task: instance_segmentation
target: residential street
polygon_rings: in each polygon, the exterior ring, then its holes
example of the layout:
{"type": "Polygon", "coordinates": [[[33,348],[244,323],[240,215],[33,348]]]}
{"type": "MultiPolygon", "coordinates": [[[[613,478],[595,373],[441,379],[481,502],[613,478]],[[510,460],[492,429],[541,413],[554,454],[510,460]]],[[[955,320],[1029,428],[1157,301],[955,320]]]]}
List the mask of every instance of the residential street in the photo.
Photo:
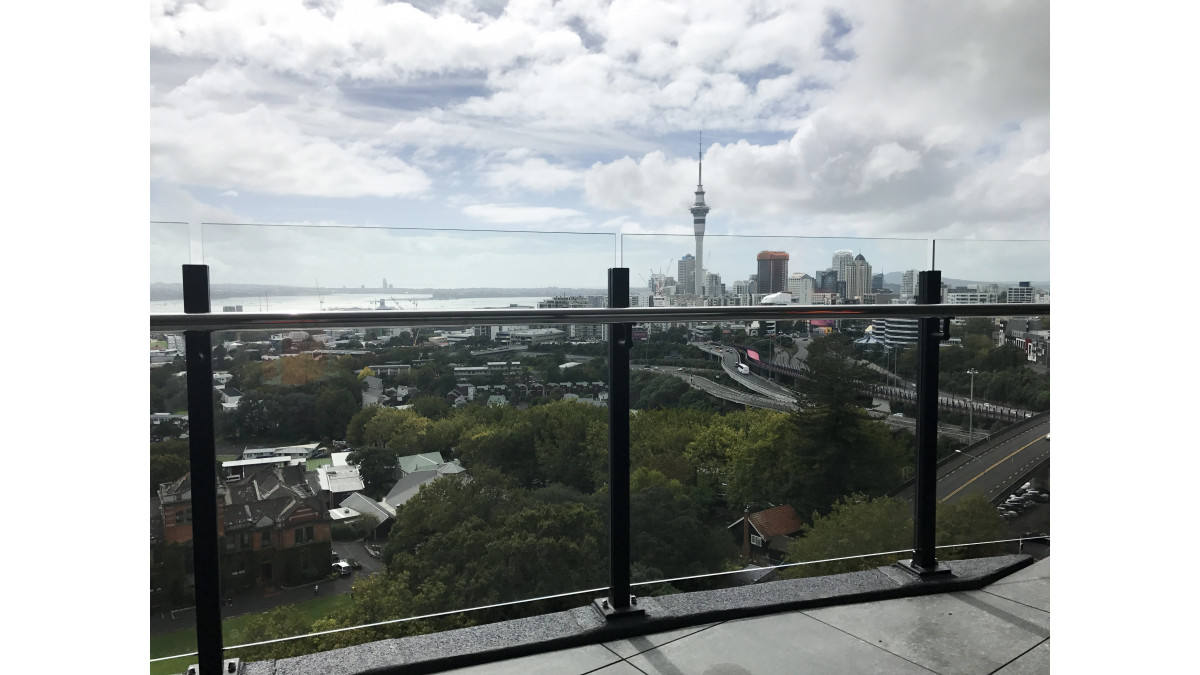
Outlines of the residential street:
{"type": "MultiPolygon", "coordinates": [[[[282,605],[292,604],[313,598],[315,586],[320,596],[349,593],[355,580],[362,575],[375,574],[383,569],[382,561],[369,556],[362,541],[350,542],[334,542],[332,549],[344,559],[355,558],[364,566],[349,576],[331,580],[325,578],[317,582],[290,589],[279,589],[269,592],[258,588],[245,594],[232,596],[232,605],[223,607],[223,617],[228,618],[245,614],[263,612],[282,605]]],[[[173,618],[170,612],[163,614],[151,614],[151,635],[195,628],[195,611],[190,609],[176,611],[173,618]]]]}

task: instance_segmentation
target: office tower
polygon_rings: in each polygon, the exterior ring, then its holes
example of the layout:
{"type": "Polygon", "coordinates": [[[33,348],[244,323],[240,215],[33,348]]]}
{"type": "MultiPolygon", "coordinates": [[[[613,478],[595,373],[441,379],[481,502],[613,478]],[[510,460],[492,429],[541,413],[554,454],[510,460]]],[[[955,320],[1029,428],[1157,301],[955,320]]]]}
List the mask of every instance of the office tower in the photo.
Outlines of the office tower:
{"type": "Polygon", "coordinates": [[[872,292],[885,290],[884,274],[880,273],[873,274],[871,288],[872,292]]]}
{"type": "Polygon", "coordinates": [[[833,268],[823,270],[817,270],[814,282],[815,291],[823,293],[836,293],[838,288],[837,270],[833,268]]]}
{"type": "Polygon", "coordinates": [[[901,288],[900,292],[902,298],[916,298],[919,290],[919,277],[915,268],[902,272],[901,283],[901,288]]]}
{"type": "Polygon", "coordinates": [[[692,294],[696,289],[696,281],[697,259],[690,254],[686,254],[678,261],[677,282],[677,288],[676,292],[680,294],[692,294]]]}
{"type": "Polygon", "coordinates": [[[695,201],[690,210],[693,217],[695,240],[696,238],[695,271],[693,278],[693,285],[696,296],[703,295],[703,237],[705,232],[706,216],[710,209],[705,203],[704,197],[705,193],[702,184],[702,148],[699,154],[698,185],[695,194],[695,201]]]}
{"type": "Polygon", "coordinates": [[[794,302],[800,304],[812,304],[812,294],[814,290],[814,279],[805,273],[801,272],[792,274],[788,277],[787,288],[788,292],[792,295],[794,302]]]}
{"type": "Polygon", "coordinates": [[[854,255],[852,251],[844,249],[835,251],[832,261],[832,267],[837,273],[837,281],[847,281],[848,273],[848,267],[854,262],[854,255]]]}
{"type": "Polygon", "coordinates": [[[704,296],[719,296],[724,294],[724,285],[719,274],[709,273],[705,273],[704,296]]]}
{"type": "Polygon", "coordinates": [[[871,293],[871,286],[872,270],[862,254],[858,254],[846,268],[846,289],[844,298],[861,298],[871,293]]]}
{"type": "Polygon", "coordinates": [[[1006,303],[1033,303],[1033,289],[1030,282],[1024,281],[1018,283],[1017,287],[1008,287],[1006,294],[1006,303]]]}
{"type": "Polygon", "coordinates": [[[788,262],[790,257],[788,253],[780,251],[762,251],[757,255],[758,269],[757,277],[758,281],[758,293],[767,294],[785,291],[788,272],[788,262]]]}

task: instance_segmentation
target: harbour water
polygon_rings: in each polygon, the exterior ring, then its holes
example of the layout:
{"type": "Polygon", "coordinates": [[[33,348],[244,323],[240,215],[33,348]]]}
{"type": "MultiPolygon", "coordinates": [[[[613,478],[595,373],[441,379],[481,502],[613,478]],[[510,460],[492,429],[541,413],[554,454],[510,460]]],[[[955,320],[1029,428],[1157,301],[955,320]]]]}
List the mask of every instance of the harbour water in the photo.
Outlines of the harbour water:
{"type": "MultiPolygon", "coordinates": [[[[550,296],[502,297],[435,299],[428,295],[334,294],[324,295],[292,295],[213,298],[211,304],[214,312],[219,312],[226,306],[241,306],[243,312],[307,312],[327,310],[371,310],[375,309],[406,310],[453,310],[495,308],[506,308],[512,305],[523,307],[536,307],[538,302],[545,300],[550,296]]],[[[150,314],[183,312],[183,300],[150,301],[150,314]]]]}

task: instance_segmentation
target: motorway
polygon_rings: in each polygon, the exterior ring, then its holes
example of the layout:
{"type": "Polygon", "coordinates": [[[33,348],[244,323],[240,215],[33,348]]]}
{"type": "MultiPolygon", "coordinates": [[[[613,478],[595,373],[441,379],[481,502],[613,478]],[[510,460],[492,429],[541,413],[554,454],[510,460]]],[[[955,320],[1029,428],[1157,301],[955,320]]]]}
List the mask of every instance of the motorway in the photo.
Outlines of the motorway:
{"type": "MultiPolygon", "coordinates": [[[[996,438],[977,447],[963,452],[938,468],[937,496],[940,504],[952,504],[970,495],[982,495],[992,503],[1004,496],[1026,476],[1050,457],[1049,439],[1050,419],[1048,415],[1020,423],[998,434],[996,438]]],[[[899,498],[912,499],[915,487],[911,485],[898,493],[899,498]]]]}
{"type": "Polygon", "coordinates": [[[715,397],[753,407],[763,408],[786,412],[791,412],[797,408],[794,402],[790,403],[762,396],[752,395],[717,383],[711,380],[678,367],[654,366],[643,366],[634,368],[649,370],[656,373],[674,376],[684,380],[692,387],[703,391],[715,397]]]}

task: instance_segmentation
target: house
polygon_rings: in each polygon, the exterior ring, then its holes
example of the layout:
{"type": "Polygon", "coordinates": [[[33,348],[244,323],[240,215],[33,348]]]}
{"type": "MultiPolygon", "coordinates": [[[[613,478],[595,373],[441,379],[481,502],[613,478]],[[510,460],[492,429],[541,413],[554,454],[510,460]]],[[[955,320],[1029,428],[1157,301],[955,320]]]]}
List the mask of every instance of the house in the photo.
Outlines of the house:
{"type": "MultiPolygon", "coordinates": [[[[332,547],[329,514],[305,481],[304,466],[263,465],[248,469],[243,479],[233,483],[218,481],[218,529],[223,589],[234,592],[255,587],[289,586],[322,578],[327,574],[332,547]]],[[[152,514],[152,561],[157,562],[157,581],[174,604],[185,601],[193,583],[191,568],[192,515],[190,473],[178,480],[160,485],[158,491],[158,514],[152,514]]]]}
{"type": "Polygon", "coordinates": [[[416,471],[434,469],[446,463],[440,452],[433,452],[431,453],[417,454],[401,457],[397,459],[398,477],[403,477],[403,476],[416,471]]]}
{"type": "MultiPolygon", "coordinates": [[[[395,508],[385,502],[375,501],[358,492],[354,492],[343,500],[339,505],[343,509],[351,510],[360,516],[371,517],[377,522],[374,532],[374,538],[386,537],[396,514],[395,508]]],[[[343,522],[350,522],[358,518],[348,518],[343,522]]]]}
{"type": "Polygon", "coordinates": [[[764,561],[770,564],[782,563],[793,536],[802,530],[804,523],[790,505],[785,504],[752,514],[747,513],[728,527],[735,539],[742,547],[744,557],[756,561],[764,561]]]}
{"type": "Polygon", "coordinates": [[[401,506],[418,493],[422,486],[426,485],[446,476],[455,476],[464,481],[471,480],[464,468],[455,460],[431,469],[425,469],[414,471],[403,476],[392,488],[382,501],[386,503],[393,508],[397,508],[401,506]]]}
{"type": "Polygon", "coordinates": [[[240,391],[230,386],[225,386],[219,389],[223,410],[235,410],[238,404],[243,395],[240,391]]]}
{"type": "Polygon", "coordinates": [[[332,462],[318,467],[315,472],[321,500],[327,509],[332,509],[334,504],[338,504],[348,496],[365,488],[364,482],[360,474],[358,466],[348,464],[346,460],[349,452],[331,453],[332,462]]]}

